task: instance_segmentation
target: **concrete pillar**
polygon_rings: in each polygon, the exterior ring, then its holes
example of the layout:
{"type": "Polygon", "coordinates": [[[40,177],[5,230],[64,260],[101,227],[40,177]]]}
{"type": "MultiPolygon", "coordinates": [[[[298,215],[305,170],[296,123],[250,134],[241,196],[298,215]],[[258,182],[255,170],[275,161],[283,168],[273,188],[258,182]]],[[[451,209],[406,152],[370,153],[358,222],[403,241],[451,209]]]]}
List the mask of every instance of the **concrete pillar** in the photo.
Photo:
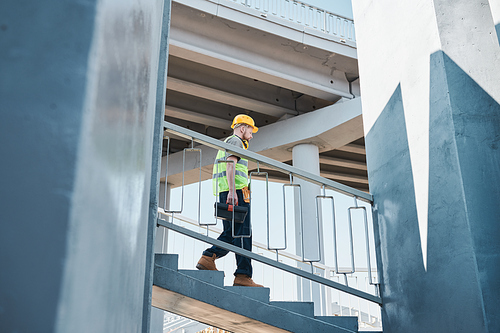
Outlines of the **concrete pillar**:
{"type": "MultiPolygon", "coordinates": [[[[305,259],[315,260],[320,259],[324,264],[324,253],[322,224],[318,225],[316,217],[316,196],[320,194],[321,189],[318,185],[299,179],[294,179],[294,183],[301,185],[302,204],[303,230],[303,237],[304,249],[302,249],[302,237],[299,217],[299,199],[298,192],[295,192],[295,201],[296,215],[295,230],[296,254],[302,256],[303,250],[305,259]]],[[[316,175],[320,175],[319,154],[319,150],[317,146],[313,144],[300,144],[293,147],[292,152],[293,166],[316,175]]],[[[298,286],[298,295],[302,294],[304,300],[311,300],[315,302],[315,314],[319,316],[321,307],[319,305],[325,301],[321,299],[320,288],[317,284],[313,284],[311,289],[311,284],[309,280],[304,280],[298,286]]],[[[312,270],[309,264],[301,264],[298,266],[307,271],[312,270]]]]}
{"type": "Polygon", "coordinates": [[[0,214],[0,332],[138,332],[142,331],[145,281],[152,152],[160,34],[164,1],[128,0],[118,2],[109,0],[68,1],[48,0],[43,2],[6,0],[0,3],[0,154],[0,200],[2,208],[0,214]]]}
{"type": "MultiPolygon", "coordinates": [[[[305,250],[304,255],[306,258],[313,259],[319,258],[320,254],[318,244],[318,229],[316,221],[316,206],[315,197],[320,194],[320,186],[300,179],[295,179],[294,182],[301,185],[302,199],[302,211],[304,230],[304,240],[305,250]]],[[[293,147],[292,152],[292,159],[293,166],[316,175],[320,175],[319,160],[319,150],[317,146],[313,144],[300,144],[293,147]]],[[[300,228],[300,221],[296,218],[296,249],[297,255],[302,255],[300,228]]],[[[296,207],[298,207],[298,202],[296,202],[296,207]]]]}
{"type": "Polygon", "coordinates": [[[382,309],[384,332],[500,332],[500,206],[498,202],[500,195],[500,90],[497,85],[500,80],[500,50],[493,17],[488,1],[442,0],[405,2],[353,0],[356,29],[370,190],[374,197],[374,217],[381,272],[381,291],[384,304],[382,309]]]}

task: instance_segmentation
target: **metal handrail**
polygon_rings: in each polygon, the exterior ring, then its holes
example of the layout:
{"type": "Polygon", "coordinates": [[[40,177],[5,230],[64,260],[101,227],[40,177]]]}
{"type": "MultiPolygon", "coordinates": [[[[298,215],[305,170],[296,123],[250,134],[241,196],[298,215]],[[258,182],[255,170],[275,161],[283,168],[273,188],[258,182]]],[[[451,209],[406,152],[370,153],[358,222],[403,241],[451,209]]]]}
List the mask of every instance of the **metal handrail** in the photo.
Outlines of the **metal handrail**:
{"type": "MultiPolygon", "coordinates": [[[[199,224],[194,220],[182,215],[176,215],[173,219],[186,223],[193,226],[199,226],[199,224]]],[[[281,258],[286,258],[297,262],[301,262],[302,260],[301,256],[296,255],[288,252],[281,252],[280,254],[281,258]]],[[[319,262],[314,262],[313,266],[318,269],[328,271],[335,272],[335,267],[325,265],[319,262]]],[[[254,247],[264,251],[273,251],[273,249],[268,249],[268,246],[262,243],[252,240],[253,247],[254,247]]],[[[171,218],[171,215],[167,214],[163,209],[164,208],[158,207],[158,213],[165,215],[166,219],[171,218]]],[[[363,267],[359,268],[359,266],[356,270],[356,272],[368,272],[368,269],[363,267]]],[[[221,233],[222,229],[215,227],[210,230],[215,233],[221,233]]],[[[377,270],[371,267],[369,268],[373,273],[377,270]]],[[[338,268],[342,271],[348,269],[343,267],[338,268]]],[[[160,217],[163,221],[165,219],[160,217]]]]}
{"type": "Polygon", "coordinates": [[[303,170],[272,159],[254,152],[249,151],[210,137],[165,121],[163,123],[165,131],[210,147],[216,149],[221,149],[237,156],[259,164],[264,165],[293,176],[316,184],[364,201],[372,204],[373,198],[371,194],[361,191],[345,185],[305,171],[303,170]]]}
{"type": "MultiPolygon", "coordinates": [[[[297,177],[322,186],[323,194],[316,197],[316,203],[318,230],[318,245],[320,249],[320,259],[306,259],[303,250],[301,261],[311,264],[311,273],[300,272],[300,274],[296,274],[299,269],[279,262],[279,251],[287,248],[271,248],[269,244],[269,233],[267,249],[276,250],[276,262],[268,258],[254,254],[250,251],[242,249],[235,250],[233,245],[221,245],[219,241],[209,237],[209,229],[207,223],[207,236],[203,236],[197,233],[173,224],[173,212],[167,211],[172,214],[172,223],[158,219],[157,224],[188,236],[226,249],[236,253],[303,277],[308,279],[343,291],[347,288],[349,293],[380,304],[380,299],[375,300],[371,297],[378,297],[378,291],[376,287],[377,296],[367,294],[362,296],[349,287],[347,281],[347,274],[355,272],[352,230],[351,209],[358,209],[357,202],[358,198],[371,203],[371,195],[319,176],[314,175],[280,162],[276,161],[253,152],[248,151],[174,124],[164,121],[163,123],[165,132],[189,139],[193,150],[195,141],[202,144],[216,149],[223,150],[232,155],[238,156],[257,163],[257,174],[260,175],[260,165],[264,165],[286,173],[290,176],[290,184],[284,184],[283,190],[287,186],[300,186],[293,183],[293,177],[297,177]],[[317,276],[314,274],[313,263],[321,260],[319,201],[323,199],[332,200],[334,235],[334,247],[335,273],[345,275],[345,286],[337,283],[331,284],[332,281],[324,278],[317,280],[317,276]],[[336,246],[337,242],[336,236],[335,209],[333,197],[326,196],[326,188],[350,195],[354,199],[355,207],[348,208],[351,255],[351,271],[339,271],[336,246]]],[[[367,245],[367,258],[370,284],[374,285],[371,273],[367,218],[365,209],[365,230],[367,245]]],[[[301,241],[302,249],[304,249],[304,234],[302,216],[300,212],[301,241]]],[[[286,238],[286,207],[284,218],[286,238]]],[[[302,198],[298,204],[302,212],[302,198]]],[[[185,163],[183,157],[183,177],[185,170],[185,163]]],[[[164,173],[168,178],[168,168],[164,173]]],[[[267,213],[269,230],[269,211],[267,213]]],[[[202,226],[199,217],[198,225],[202,226]]],[[[201,155],[200,157],[200,171],[201,169],[201,155]]],[[[234,236],[234,223],[233,226],[233,238],[234,236]]],[[[175,213],[182,213],[176,210],[175,213]]],[[[269,210],[269,202],[267,204],[269,210]]]]}
{"type": "Polygon", "coordinates": [[[185,235],[203,242],[208,243],[254,260],[296,275],[321,284],[350,294],[375,303],[382,305],[382,299],[378,296],[373,295],[356,289],[316,275],[305,271],[268,258],[225,242],[206,236],[196,232],[161,219],[157,219],[157,225],[162,226],[168,229],[185,235]]]}

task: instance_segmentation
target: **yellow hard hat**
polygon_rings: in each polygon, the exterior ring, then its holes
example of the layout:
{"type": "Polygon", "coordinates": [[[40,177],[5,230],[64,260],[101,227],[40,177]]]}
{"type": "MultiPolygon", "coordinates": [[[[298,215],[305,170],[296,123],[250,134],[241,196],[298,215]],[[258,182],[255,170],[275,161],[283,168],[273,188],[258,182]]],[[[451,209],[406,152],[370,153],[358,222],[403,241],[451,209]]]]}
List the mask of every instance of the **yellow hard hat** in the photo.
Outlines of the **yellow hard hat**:
{"type": "Polygon", "coordinates": [[[244,124],[249,125],[253,127],[253,131],[251,132],[255,133],[259,130],[258,129],[255,125],[255,123],[253,119],[249,116],[247,115],[241,114],[234,117],[231,127],[233,130],[236,124],[244,124]]]}

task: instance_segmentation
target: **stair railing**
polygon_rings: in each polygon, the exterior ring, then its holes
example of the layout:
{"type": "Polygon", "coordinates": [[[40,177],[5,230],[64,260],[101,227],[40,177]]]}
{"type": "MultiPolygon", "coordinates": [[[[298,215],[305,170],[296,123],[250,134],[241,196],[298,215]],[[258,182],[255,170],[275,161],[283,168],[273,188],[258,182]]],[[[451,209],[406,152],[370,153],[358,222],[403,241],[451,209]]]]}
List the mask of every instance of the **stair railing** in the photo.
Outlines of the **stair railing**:
{"type": "MultiPolygon", "coordinates": [[[[325,300],[327,304],[319,303],[321,311],[318,315],[327,316],[339,316],[343,315],[359,317],[359,327],[370,328],[380,327],[381,316],[380,309],[375,309],[365,300],[358,299],[353,303],[352,297],[348,297],[339,291],[329,288],[325,290],[319,288],[320,298],[325,300]]],[[[263,281],[267,279],[272,281],[270,286],[270,299],[276,301],[308,301],[297,291],[297,286],[301,282],[292,275],[280,270],[266,270],[258,267],[262,263],[255,263],[254,272],[258,272],[255,277],[263,281]],[[276,283],[275,279],[281,280],[280,284],[276,283]]],[[[374,287],[369,283],[367,268],[356,266],[356,274],[349,276],[350,284],[358,289],[369,290],[374,287]]],[[[316,275],[323,271],[323,276],[338,282],[344,279],[344,276],[335,275],[336,266],[319,263],[313,263],[316,275]]],[[[169,243],[169,253],[173,253],[178,248],[183,248],[188,244],[192,245],[191,239],[180,234],[171,233],[169,243]]],[[[273,250],[268,250],[267,242],[261,243],[254,238],[252,244],[255,253],[269,257],[273,257],[273,250]]],[[[279,256],[280,261],[286,261],[290,266],[302,262],[302,257],[285,251],[280,251],[279,256]]],[[[196,220],[183,215],[175,215],[176,223],[180,223],[189,227],[199,226],[196,220]]],[[[199,251],[183,251],[183,263],[195,263],[199,257],[199,251]]],[[[227,258],[221,263],[224,271],[234,271],[236,264],[231,258],[227,258]]],[[[218,225],[210,230],[212,237],[216,237],[223,231],[218,225]]],[[[166,216],[162,208],[157,211],[168,219],[170,216],[166,216]]],[[[350,267],[338,267],[342,271],[347,271],[350,267]]],[[[231,278],[226,277],[227,283],[232,284],[231,278]]],[[[376,273],[376,268],[372,268],[372,273],[376,273]]],[[[188,264],[184,269],[191,269],[188,264]]]]}
{"type": "MultiPolygon", "coordinates": [[[[168,122],[164,121],[163,124],[165,132],[191,141],[191,147],[183,150],[182,187],[184,187],[185,159],[185,151],[200,151],[200,185],[201,183],[201,149],[194,149],[194,142],[235,155],[256,163],[258,166],[257,175],[265,174],[268,182],[268,173],[260,173],[260,164],[290,175],[290,184],[285,184],[283,188],[287,186],[298,187],[300,192],[300,185],[293,183],[293,178],[299,178],[320,185],[324,194],[316,197],[317,221],[319,227],[319,200],[332,200],[332,210],[334,222],[334,249],[335,273],[345,275],[345,285],[341,284],[315,274],[313,270],[309,273],[297,268],[286,265],[279,262],[279,251],[287,248],[270,248],[269,243],[269,231],[267,249],[276,251],[276,261],[221,241],[208,237],[210,223],[202,223],[198,213],[198,225],[207,227],[207,237],[198,233],[174,224],[174,214],[183,212],[178,210],[169,210],[164,212],[171,214],[172,218],[171,222],[158,218],[157,225],[162,226],[174,231],[210,244],[220,247],[238,254],[324,285],[331,287],[376,303],[381,304],[381,300],[379,296],[378,283],[372,282],[370,259],[368,227],[366,209],[357,205],[358,199],[372,204],[372,195],[334,181],[307,172],[289,165],[238,147],[168,122]],[[356,209],[364,209],[365,217],[365,229],[367,256],[371,285],[375,285],[376,296],[348,286],[347,281],[347,274],[355,273],[351,211],[356,209]],[[326,196],[326,188],[354,197],[355,207],[349,207],[350,254],[352,266],[350,271],[339,271],[338,265],[337,236],[335,230],[335,211],[333,197],[326,196]]],[[[304,238],[302,216],[300,216],[302,250],[304,250],[304,238]]],[[[322,259],[317,260],[306,259],[302,251],[302,262],[308,262],[313,268],[313,263],[322,259]]],[[[168,159],[169,149],[167,149],[167,159],[165,174],[165,183],[167,183],[168,173],[168,159]]],[[[269,230],[269,209],[268,194],[267,199],[267,206],[268,232],[269,230]]],[[[302,203],[301,192],[299,203],[300,215],[302,215],[302,203]]],[[[201,207],[201,197],[199,197],[198,207],[201,207]]],[[[285,218],[285,238],[286,236],[286,216],[285,218]]]]}

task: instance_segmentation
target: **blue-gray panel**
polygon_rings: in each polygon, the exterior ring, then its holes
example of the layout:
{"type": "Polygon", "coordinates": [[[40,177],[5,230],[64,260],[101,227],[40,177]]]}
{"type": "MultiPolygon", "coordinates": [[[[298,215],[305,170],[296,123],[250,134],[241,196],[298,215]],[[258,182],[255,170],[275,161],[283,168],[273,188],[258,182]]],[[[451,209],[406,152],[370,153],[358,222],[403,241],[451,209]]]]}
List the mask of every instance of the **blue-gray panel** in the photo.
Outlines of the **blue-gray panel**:
{"type": "Polygon", "coordinates": [[[79,139],[89,54],[94,27],[95,1],[68,1],[52,0],[40,1],[18,0],[1,0],[0,5],[0,153],[2,159],[0,166],[0,332],[53,332],[54,328],[62,274],[62,263],[66,253],[66,239],[71,200],[74,183],[77,150],[79,139]]]}
{"type": "MultiPolygon", "coordinates": [[[[148,240],[148,221],[156,94],[163,0],[100,0],[96,10],[96,30],[94,34],[88,79],[76,178],[71,210],[68,240],[70,245],[64,264],[64,279],[61,293],[57,332],[142,332],[148,240]]],[[[150,321],[148,315],[144,322],[150,321]]]]}
{"type": "Polygon", "coordinates": [[[169,34],[171,17],[171,0],[163,0],[163,7],[162,24],[160,33],[156,93],[154,125],[151,166],[151,172],[148,220],[146,259],[143,307],[143,315],[142,332],[163,332],[163,313],[157,309],[153,310],[151,306],[152,298],[153,272],[155,256],[154,254],[157,225],[156,220],[158,213],[160,184],[161,162],[163,135],[163,124],[165,112],[166,96],[166,88],[169,38],[169,34]]]}
{"type": "Polygon", "coordinates": [[[497,35],[497,37],[500,45],[500,24],[497,24],[495,27],[497,35]]]}
{"type": "MultiPolygon", "coordinates": [[[[457,153],[455,125],[452,116],[453,106],[450,102],[450,94],[467,93],[463,91],[451,91],[454,89],[446,63],[449,59],[440,51],[430,55],[430,108],[429,131],[429,170],[428,247],[428,268],[426,276],[426,284],[422,287],[428,295],[425,306],[428,318],[423,324],[423,329],[432,332],[447,330],[457,331],[482,332],[484,328],[474,255],[469,228],[462,183],[463,179],[457,153]],[[447,316],[437,315],[445,308],[447,316]]],[[[467,98],[475,99],[477,97],[469,94],[467,98]]]]}
{"type": "Polygon", "coordinates": [[[500,123],[500,104],[489,95],[447,56],[443,55],[447,76],[458,157],[464,190],[467,211],[468,225],[472,237],[473,247],[485,316],[489,332],[500,332],[500,277],[500,123]]]}
{"type": "Polygon", "coordinates": [[[411,332],[411,327],[418,331],[416,324],[421,320],[421,312],[419,308],[423,305],[423,295],[419,286],[420,281],[424,278],[424,271],[417,218],[413,180],[404,113],[400,86],[398,86],[379,117],[366,137],[366,144],[367,162],[370,184],[370,190],[374,197],[374,208],[375,230],[380,239],[379,257],[381,261],[378,267],[382,267],[381,278],[381,291],[384,304],[382,310],[384,331],[391,332],[411,332]]]}
{"type": "Polygon", "coordinates": [[[498,205],[500,176],[500,108],[498,103],[494,100],[448,57],[443,52],[435,52],[430,58],[429,200],[427,252],[427,271],[423,266],[415,203],[413,180],[400,89],[396,90],[365,139],[370,185],[374,198],[375,228],[380,244],[379,253],[381,272],[384,332],[441,332],[448,331],[489,332],[498,331],[498,316],[500,285],[500,217],[500,209],[498,205]]]}

